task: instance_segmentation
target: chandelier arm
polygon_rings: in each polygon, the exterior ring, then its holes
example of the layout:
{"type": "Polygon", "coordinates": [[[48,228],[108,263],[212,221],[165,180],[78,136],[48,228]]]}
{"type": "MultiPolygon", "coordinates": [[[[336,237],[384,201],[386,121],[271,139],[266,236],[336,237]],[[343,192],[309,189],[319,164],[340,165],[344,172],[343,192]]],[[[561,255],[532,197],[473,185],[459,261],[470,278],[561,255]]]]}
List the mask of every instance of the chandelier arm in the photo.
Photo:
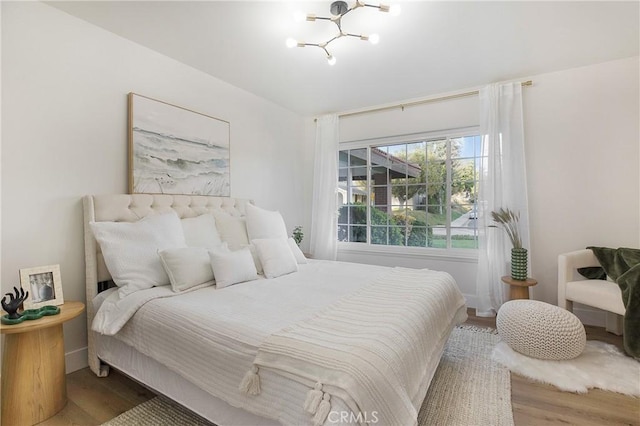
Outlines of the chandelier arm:
{"type": "MultiPolygon", "coordinates": [[[[337,39],[344,37],[352,37],[371,42],[373,44],[377,44],[379,39],[377,34],[368,35],[343,32],[341,19],[355,9],[367,7],[375,8],[383,12],[390,12],[392,8],[383,4],[377,5],[365,3],[365,0],[356,0],[352,7],[348,7],[346,1],[336,0],[331,5],[331,13],[335,16],[331,17],[319,17],[312,14],[307,14],[306,21],[313,21],[319,20],[330,21],[335,24],[339,31],[337,35],[325,42],[315,43],[296,42],[298,47],[313,46],[320,48],[325,52],[329,61],[329,65],[334,65],[336,61],[327,49],[328,45],[337,39]],[[343,10],[343,13],[337,13],[343,10]]],[[[287,47],[295,47],[296,43],[293,39],[287,39],[287,47]]],[[[397,12],[397,6],[394,10],[397,12]]]]}

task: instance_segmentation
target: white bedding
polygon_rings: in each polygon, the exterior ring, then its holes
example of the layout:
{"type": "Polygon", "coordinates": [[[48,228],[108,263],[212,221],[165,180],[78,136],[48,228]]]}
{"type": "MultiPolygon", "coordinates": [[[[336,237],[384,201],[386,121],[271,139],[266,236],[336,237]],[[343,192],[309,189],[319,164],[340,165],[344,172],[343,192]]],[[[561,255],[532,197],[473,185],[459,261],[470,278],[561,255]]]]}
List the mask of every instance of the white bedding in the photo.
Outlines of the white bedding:
{"type": "MultiPolygon", "coordinates": [[[[343,296],[362,288],[390,269],[382,267],[334,262],[315,261],[301,266],[299,272],[269,280],[263,279],[219,289],[208,287],[178,294],[164,287],[140,291],[121,300],[117,300],[117,294],[108,296],[100,308],[93,322],[93,329],[104,334],[114,334],[120,340],[179,374],[202,389],[236,407],[240,407],[264,417],[276,419],[285,424],[308,424],[312,420],[302,409],[306,387],[273,374],[262,377],[262,393],[257,396],[246,396],[238,391],[238,386],[255,357],[259,346],[270,335],[288,326],[309,318],[319,311],[330,306],[343,296]]],[[[435,354],[427,369],[429,381],[434,372],[447,336],[453,326],[466,318],[463,297],[458,293],[458,299],[444,310],[449,317],[438,321],[440,340],[433,342],[435,354]]],[[[349,411],[347,405],[337,397],[331,404],[333,411],[349,411]]]]}

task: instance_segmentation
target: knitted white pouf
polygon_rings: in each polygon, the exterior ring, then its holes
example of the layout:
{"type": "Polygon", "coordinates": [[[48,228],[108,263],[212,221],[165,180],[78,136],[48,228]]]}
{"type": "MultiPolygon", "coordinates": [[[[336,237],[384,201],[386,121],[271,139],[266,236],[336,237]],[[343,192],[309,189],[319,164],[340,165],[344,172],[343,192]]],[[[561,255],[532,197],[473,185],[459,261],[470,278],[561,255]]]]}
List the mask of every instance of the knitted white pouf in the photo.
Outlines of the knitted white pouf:
{"type": "Polygon", "coordinates": [[[575,358],[583,352],[586,344],[586,335],[584,327],[578,318],[572,313],[557,306],[534,300],[512,300],[502,305],[497,315],[496,322],[498,332],[501,338],[515,351],[534,358],[549,360],[566,360],[575,358]]]}

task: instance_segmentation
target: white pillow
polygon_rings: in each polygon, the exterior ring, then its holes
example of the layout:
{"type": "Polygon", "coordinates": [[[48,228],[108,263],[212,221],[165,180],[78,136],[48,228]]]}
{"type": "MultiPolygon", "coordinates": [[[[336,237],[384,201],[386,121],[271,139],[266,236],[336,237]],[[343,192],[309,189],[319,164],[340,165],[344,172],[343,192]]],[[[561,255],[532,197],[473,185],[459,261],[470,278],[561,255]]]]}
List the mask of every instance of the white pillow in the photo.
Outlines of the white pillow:
{"type": "Polygon", "coordinates": [[[257,273],[252,256],[248,248],[245,248],[240,250],[227,252],[215,251],[209,251],[211,266],[214,273],[217,288],[223,288],[234,284],[257,279],[257,273]]]}
{"type": "Polygon", "coordinates": [[[263,274],[263,268],[258,256],[255,246],[252,244],[247,244],[249,245],[242,246],[241,249],[244,248],[248,248],[250,251],[258,274],[263,274]]]}
{"type": "Polygon", "coordinates": [[[101,248],[106,265],[114,281],[119,288],[119,294],[121,298],[136,291],[157,286],[168,285],[170,281],[162,265],[157,252],[164,249],[182,247],[186,246],[181,223],[176,212],[166,214],[156,215],[146,217],[137,222],[91,222],[90,226],[101,248]]]}
{"type": "Polygon", "coordinates": [[[279,276],[298,271],[297,263],[288,243],[286,238],[272,238],[270,239],[258,239],[252,240],[252,244],[254,244],[259,258],[262,265],[265,277],[270,278],[275,278],[279,276]]]}
{"type": "Polygon", "coordinates": [[[287,242],[288,242],[289,247],[295,258],[297,263],[300,264],[304,264],[308,263],[306,257],[299,247],[295,242],[293,238],[288,238],[287,242]]]}
{"type": "Polygon", "coordinates": [[[229,249],[233,250],[237,250],[249,244],[249,240],[247,235],[246,222],[243,217],[232,216],[227,213],[220,211],[213,212],[215,218],[216,226],[222,240],[228,244],[229,249]]]}
{"type": "Polygon", "coordinates": [[[251,242],[255,239],[288,238],[285,224],[281,214],[277,211],[270,211],[262,209],[250,204],[246,204],[246,222],[248,237],[251,242]]]}
{"type": "Polygon", "coordinates": [[[205,247],[184,247],[182,248],[173,248],[157,251],[163,266],[170,280],[171,285],[173,292],[180,292],[204,283],[214,284],[214,276],[210,261],[209,252],[205,247]]]}
{"type": "Polygon", "coordinates": [[[219,246],[222,242],[222,241],[216,227],[216,223],[213,214],[209,213],[198,216],[197,217],[181,219],[182,226],[185,238],[186,245],[189,247],[204,247],[211,248],[219,246]]]}

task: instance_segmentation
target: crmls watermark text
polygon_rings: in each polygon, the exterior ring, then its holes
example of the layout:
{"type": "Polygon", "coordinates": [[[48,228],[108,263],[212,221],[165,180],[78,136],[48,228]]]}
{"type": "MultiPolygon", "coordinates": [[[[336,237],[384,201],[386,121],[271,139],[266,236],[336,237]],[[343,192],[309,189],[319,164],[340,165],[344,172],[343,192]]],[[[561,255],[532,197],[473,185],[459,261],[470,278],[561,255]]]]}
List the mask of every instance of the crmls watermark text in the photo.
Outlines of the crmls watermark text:
{"type": "Polygon", "coordinates": [[[360,424],[374,424],[378,423],[378,411],[366,412],[362,413],[362,412],[356,413],[358,414],[348,411],[331,411],[328,416],[329,423],[338,424],[342,423],[353,424],[355,423],[360,424]]]}

